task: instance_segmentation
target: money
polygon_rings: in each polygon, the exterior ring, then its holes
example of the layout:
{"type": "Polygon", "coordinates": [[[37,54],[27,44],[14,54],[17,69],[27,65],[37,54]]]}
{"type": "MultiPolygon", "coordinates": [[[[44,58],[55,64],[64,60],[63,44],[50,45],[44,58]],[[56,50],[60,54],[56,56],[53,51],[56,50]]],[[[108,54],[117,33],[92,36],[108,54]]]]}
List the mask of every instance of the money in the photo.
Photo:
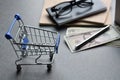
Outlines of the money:
{"type": "MultiPolygon", "coordinates": [[[[100,28],[77,28],[79,27],[75,28],[77,27],[72,28],[68,28],[66,32],[66,36],[65,34],[64,39],[70,49],[71,52],[75,52],[84,50],[95,47],[96,46],[97,46],[110,42],[120,38],[120,36],[118,32],[112,27],[114,26],[110,26],[110,30],[101,35],[90,42],[84,46],[80,48],[80,49],[76,51],[77,50],[74,50],[76,45],[89,37],[93,34],[97,32],[100,28]]],[[[119,42],[120,44],[120,41],[119,42]]]]}
{"type": "Polygon", "coordinates": [[[72,28],[67,28],[66,32],[66,36],[76,35],[80,33],[83,33],[95,30],[98,30],[100,28],[92,28],[86,27],[88,28],[80,27],[82,28],[78,27],[70,27],[72,28]]]}
{"type": "Polygon", "coordinates": [[[118,39],[116,40],[111,42],[107,44],[108,46],[119,47],[120,47],[120,39],[118,39]]]}

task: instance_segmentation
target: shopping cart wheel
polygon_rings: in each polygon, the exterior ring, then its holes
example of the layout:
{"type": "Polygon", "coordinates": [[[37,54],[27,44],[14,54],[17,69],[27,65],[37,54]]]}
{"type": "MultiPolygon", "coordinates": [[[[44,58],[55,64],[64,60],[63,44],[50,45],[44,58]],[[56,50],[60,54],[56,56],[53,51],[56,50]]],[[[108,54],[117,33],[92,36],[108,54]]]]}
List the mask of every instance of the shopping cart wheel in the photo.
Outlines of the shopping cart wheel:
{"type": "Polygon", "coordinates": [[[47,70],[48,72],[51,71],[52,65],[51,64],[47,64],[47,70]]]}
{"type": "Polygon", "coordinates": [[[17,65],[16,68],[17,68],[17,72],[20,72],[22,68],[21,69],[21,65],[17,65]]]}

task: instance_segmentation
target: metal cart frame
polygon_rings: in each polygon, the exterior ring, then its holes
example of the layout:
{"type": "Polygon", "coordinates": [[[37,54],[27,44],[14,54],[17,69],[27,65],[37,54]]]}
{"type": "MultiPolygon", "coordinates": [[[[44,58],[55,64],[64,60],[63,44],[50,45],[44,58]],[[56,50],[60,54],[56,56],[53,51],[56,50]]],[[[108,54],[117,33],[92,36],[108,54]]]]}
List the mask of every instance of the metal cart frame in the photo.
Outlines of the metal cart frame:
{"type": "Polygon", "coordinates": [[[58,48],[60,40],[60,34],[56,32],[51,31],[38,28],[30,26],[25,26],[23,20],[22,20],[20,15],[18,14],[17,13],[14,17],[14,19],[6,34],[5,33],[6,40],[7,38],[10,42],[16,54],[17,58],[17,60],[15,60],[16,68],[18,72],[21,71],[22,68],[21,65],[47,65],[47,69],[48,71],[51,70],[52,65],[50,64],[52,64],[54,59],[53,60],[54,53],[58,53],[58,48]],[[19,28],[15,30],[17,30],[17,34],[16,32],[14,37],[11,33],[13,32],[12,30],[15,25],[16,22],[18,22],[19,27],[16,28],[19,28]],[[33,62],[31,63],[25,63],[28,61],[24,61],[29,57],[30,58],[32,57],[33,58],[33,62]],[[48,55],[49,58],[45,59],[45,61],[40,61],[40,60],[43,55],[48,55]]]}

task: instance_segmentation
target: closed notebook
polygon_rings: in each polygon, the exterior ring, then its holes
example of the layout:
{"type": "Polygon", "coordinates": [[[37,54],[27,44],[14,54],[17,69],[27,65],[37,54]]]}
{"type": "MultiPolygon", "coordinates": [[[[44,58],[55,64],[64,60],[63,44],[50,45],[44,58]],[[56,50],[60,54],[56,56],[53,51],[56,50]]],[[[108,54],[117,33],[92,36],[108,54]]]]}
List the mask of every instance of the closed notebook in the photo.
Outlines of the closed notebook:
{"type": "MultiPolygon", "coordinates": [[[[95,3],[91,6],[83,8],[77,7],[79,6],[74,6],[72,7],[72,11],[70,13],[59,18],[58,19],[55,15],[55,12],[52,12],[51,8],[53,7],[50,7],[46,9],[49,15],[51,20],[52,20],[59,26],[63,25],[67,23],[72,22],[76,20],[80,19],[93,15],[103,12],[107,10],[107,8],[101,0],[93,0],[93,3],[95,3]]],[[[86,0],[88,1],[90,0],[86,0]]]]}
{"type": "Polygon", "coordinates": [[[115,11],[115,21],[119,26],[120,24],[120,16],[119,18],[120,14],[120,0],[116,0],[116,4],[115,9],[116,13],[115,11]]]}

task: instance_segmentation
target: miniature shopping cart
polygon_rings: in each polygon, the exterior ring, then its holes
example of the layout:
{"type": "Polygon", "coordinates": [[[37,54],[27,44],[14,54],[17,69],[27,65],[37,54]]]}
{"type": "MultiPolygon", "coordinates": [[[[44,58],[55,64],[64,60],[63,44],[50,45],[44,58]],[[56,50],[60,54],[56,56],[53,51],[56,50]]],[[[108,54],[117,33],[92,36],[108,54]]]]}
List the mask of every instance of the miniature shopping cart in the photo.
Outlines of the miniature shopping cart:
{"type": "Polygon", "coordinates": [[[16,14],[14,17],[14,19],[10,27],[9,28],[8,32],[5,34],[6,40],[7,38],[10,42],[16,54],[17,58],[15,61],[17,71],[21,71],[22,68],[21,65],[47,65],[47,70],[51,70],[52,64],[54,60],[54,54],[57,53],[58,53],[58,48],[60,40],[60,34],[56,32],[51,31],[38,28],[30,26],[25,26],[24,23],[19,14],[16,14]],[[14,27],[14,26],[18,26],[19,27],[14,27]]]}

